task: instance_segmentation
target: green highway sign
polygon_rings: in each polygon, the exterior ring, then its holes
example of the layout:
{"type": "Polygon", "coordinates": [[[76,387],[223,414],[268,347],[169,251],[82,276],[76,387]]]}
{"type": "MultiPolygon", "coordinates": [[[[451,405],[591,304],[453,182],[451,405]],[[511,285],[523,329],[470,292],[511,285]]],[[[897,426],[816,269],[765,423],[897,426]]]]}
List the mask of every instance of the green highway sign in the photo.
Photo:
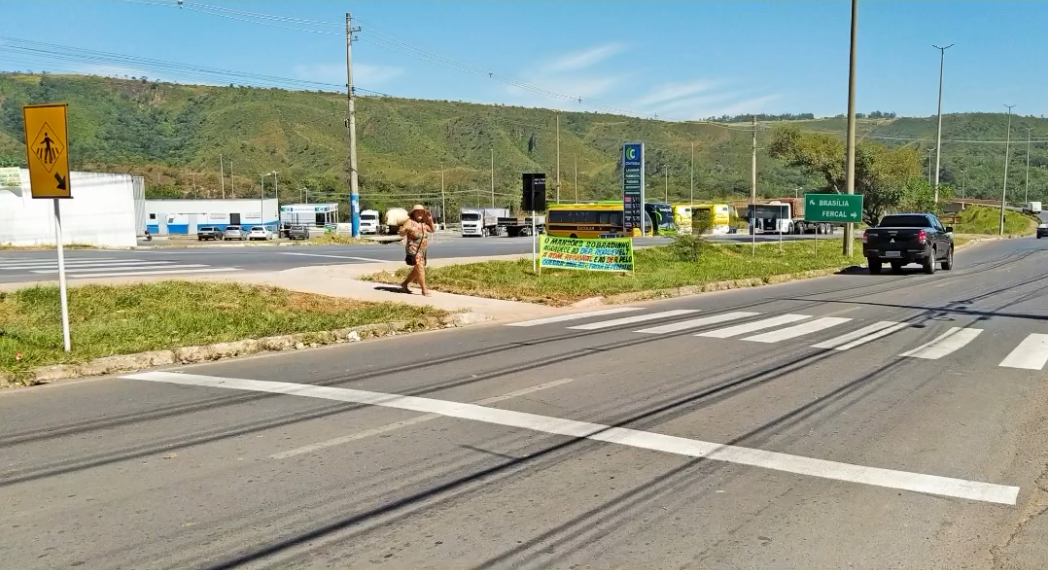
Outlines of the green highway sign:
{"type": "Polygon", "coordinates": [[[804,201],[805,206],[804,221],[814,222],[857,223],[861,221],[862,207],[862,195],[854,194],[805,194],[804,201]]]}

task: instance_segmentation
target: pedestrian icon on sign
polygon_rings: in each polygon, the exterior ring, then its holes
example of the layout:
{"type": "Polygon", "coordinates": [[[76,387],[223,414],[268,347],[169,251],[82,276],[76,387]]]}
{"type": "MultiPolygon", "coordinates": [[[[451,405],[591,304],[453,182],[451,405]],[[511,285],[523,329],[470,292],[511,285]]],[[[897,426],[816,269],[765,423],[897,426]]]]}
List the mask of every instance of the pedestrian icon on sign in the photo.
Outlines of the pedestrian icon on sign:
{"type": "Polygon", "coordinates": [[[52,171],[64,149],[61,142],[57,138],[52,135],[52,129],[45,123],[35,140],[32,147],[33,152],[49,173],[52,171]]]}

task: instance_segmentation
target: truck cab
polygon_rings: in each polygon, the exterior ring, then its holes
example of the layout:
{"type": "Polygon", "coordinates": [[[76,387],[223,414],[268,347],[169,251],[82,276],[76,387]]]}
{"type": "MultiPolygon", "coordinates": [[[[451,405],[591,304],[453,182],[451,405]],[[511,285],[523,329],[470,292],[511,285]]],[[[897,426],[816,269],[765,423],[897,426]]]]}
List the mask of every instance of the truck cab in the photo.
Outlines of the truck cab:
{"type": "Polygon", "coordinates": [[[378,234],[380,222],[380,213],[376,210],[363,210],[360,214],[360,225],[359,230],[361,234],[378,234]]]}

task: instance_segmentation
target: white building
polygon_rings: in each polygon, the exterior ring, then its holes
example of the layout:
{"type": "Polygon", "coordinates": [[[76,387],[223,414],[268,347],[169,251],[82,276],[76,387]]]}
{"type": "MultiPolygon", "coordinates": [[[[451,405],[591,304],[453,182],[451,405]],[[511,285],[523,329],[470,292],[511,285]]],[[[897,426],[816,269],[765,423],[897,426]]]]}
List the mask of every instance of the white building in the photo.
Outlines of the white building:
{"type": "MultiPolygon", "coordinates": [[[[98,247],[133,247],[137,245],[138,225],[136,221],[136,183],[129,174],[70,172],[72,198],[59,200],[64,244],[92,245],[98,247]]],[[[55,225],[53,199],[32,199],[28,169],[0,169],[4,171],[0,177],[0,244],[20,246],[55,246],[55,225]]]]}
{"type": "Polygon", "coordinates": [[[153,235],[180,234],[195,234],[198,227],[211,226],[222,230],[228,225],[252,226],[263,225],[276,232],[278,222],[278,200],[274,198],[263,199],[218,199],[210,200],[180,199],[145,200],[146,227],[153,235]]]}
{"type": "Polygon", "coordinates": [[[319,204],[287,204],[280,206],[280,221],[295,224],[299,224],[318,227],[323,227],[338,223],[338,203],[321,203],[319,204]]]}

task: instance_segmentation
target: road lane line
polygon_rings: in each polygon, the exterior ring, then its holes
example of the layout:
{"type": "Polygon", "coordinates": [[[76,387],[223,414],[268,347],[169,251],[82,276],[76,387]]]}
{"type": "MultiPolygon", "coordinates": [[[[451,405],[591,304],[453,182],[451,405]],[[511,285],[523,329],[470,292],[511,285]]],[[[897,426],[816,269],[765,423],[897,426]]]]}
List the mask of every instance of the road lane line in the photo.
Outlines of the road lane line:
{"type": "MultiPolygon", "coordinates": [[[[444,417],[439,414],[427,414],[392,423],[355,433],[282,452],[271,455],[270,459],[284,459],[339,445],[361,440],[372,436],[379,435],[421,423],[444,417]]],[[[556,381],[545,383],[502,395],[476,401],[475,405],[486,405],[522,396],[571,382],[574,379],[562,379],[556,381]]]]}
{"type": "Polygon", "coordinates": [[[568,327],[567,328],[573,330],[596,330],[640,322],[655,320],[662,318],[670,318],[698,312],[697,310],[672,310],[663,312],[646,314],[620,318],[607,321],[603,321],[568,327]]]}
{"type": "Polygon", "coordinates": [[[633,331],[637,333],[656,334],[662,334],[703,327],[707,325],[730,321],[759,315],[761,313],[749,312],[733,312],[694,319],[633,331]]]}
{"type": "MultiPolygon", "coordinates": [[[[209,266],[202,264],[185,264],[181,265],[175,264],[164,264],[153,267],[122,267],[114,268],[113,272],[130,271],[141,270],[146,271],[154,269],[187,269],[204,268],[209,266]]],[[[104,268],[67,268],[65,271],[72,274],[97,272],[104,271],[104,268]]],[[[60,271],[57,269],[47,269],[45,270],[33,270],[29,273],[38,274],[56,274],[60,271]]]]}
{"type": "Polygon", "coordinates": [[[531,430],[538,432],[584,439],[696,458],[701,458],[827,479],[1014,506],[1019,492],[1018,487],[864,466],[702,441],[626,428],[428,398],[332,387],[164,372],[149,372],[120,377],[130,380],[288,395],[379,406],[531,430]]]}
{"type": "Polygon", "coordinates": [[[639,307],[621,307],[609,309],[567,314],[506,324],[506,326],[521,327],[528,327],[579,319],[617,314],[641,310],[639,307]]]}
{"type": "Polygon", "coordinates": [[[717,338],[727,338],[747,333],[774,327],[810,318],[810,315],[790,314],[783,315],[762,320],[743,324],[698,334],[694,336],[717,338]]]}
{"type": "Polygon", "coordinates": [[[376,259],[352,256],[345,256],[325,254],[296,253],[290,252],[281,252],[282,255],[304,256],[313,257],[345,259],[355,260],[378,263],[388,263],[390,260],[380,260],[376,259]]]}
{"type": "Polygon", "coordinates": [[[765,333],[741,339],[744,341],[766,343],[774,343],[817,332],[851,321],[851,318],[839,317],[824,317],[815,320],[778,330],[765,333]]]}
{"type": "Polygon", "coordinates": [[[99,278],[112,277],[135,276],[178,274],[207,273],[216,273],[240,271],[240,268],[226,268],[221,268],[194,269],[178,270],[137,271],[125,272],[115,272],[88,274],[76,274],[69,276],[73,278],[99,278]]]}
{"type": "Polygon", "coordinates": [[[840,351],[848,350],[888,335],[908,327],[910,323],[901,323],[889,321],[878,321],[878,322],[850,333],[826,341],[812,346],[813,348],[826,349],[834,349],[840,351]]]}
{"type": "Polygon", "coordinates": [[[1037,370],[1042,370],[1048,360],[1048,334],[1030,334],[998,365],[1003,367],[1037,370]]]}
{"type": "MultiPolygon", "coordinates": [[[[0,269],[7,270],[20,270],[38,268],[52,267],[57,266],[57,260],[51,260],[6,264],[0,266],[0,269]]],[[[90,266],[130,262],[137,263],[144,262],[140,260],[133,260],[89,261],[78,261],[66,261],[67,266],[90,266]]]]}
{"type": "MultiPolygon", "coordinates": [[[[131,269],[142,266],[172,265],[177,262],[171,261],[143,261],[139,262],[106,262],[78,264],[71,264],[67,265],[67,269],[85,269],[98,270],[99,268],[116,267],[127,268],[131,269]]],[[[57,262],[46,265],[29,266],[15,269],[27,270],[34,272],[41,270],[53,269],[57,268],[57,262]]],[[[4,269],[11,270],[11,268],[2,268],[4,269]]]]}
{"type": "Polygon", "coordinates": [[[933,340],[914,349],[901,354],[900,356],[936,360],[952,353],[965,346],[973,340],[981,333],[983,329],[952,327],[947,332],[933,340]]]}

